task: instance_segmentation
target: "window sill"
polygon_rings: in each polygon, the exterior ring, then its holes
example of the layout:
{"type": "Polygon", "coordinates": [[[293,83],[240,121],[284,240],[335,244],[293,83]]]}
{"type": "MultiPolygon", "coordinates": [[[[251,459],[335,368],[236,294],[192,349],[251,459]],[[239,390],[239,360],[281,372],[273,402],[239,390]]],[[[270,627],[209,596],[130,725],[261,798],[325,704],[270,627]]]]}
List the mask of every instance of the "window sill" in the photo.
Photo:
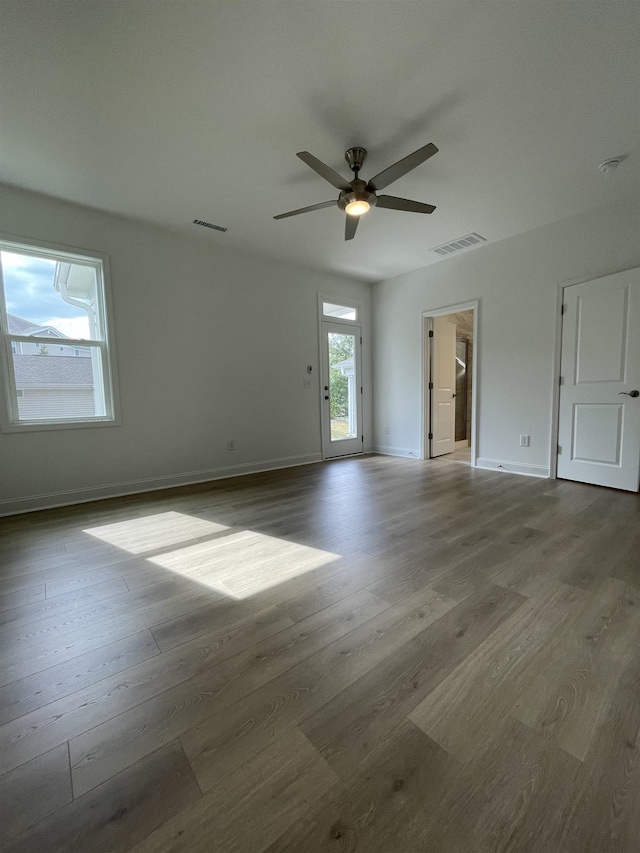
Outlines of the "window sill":
{"type": "Polygon", "coordinates": [[[8,434],[13,433],[35,432],[55,430],[64,430],[103,427],[116,427],[121,425],[120,418],[104,418],[100,419],[69,421],[55,421],[12,423],[3,424],[0,428],[0,432],[8,434]]]}

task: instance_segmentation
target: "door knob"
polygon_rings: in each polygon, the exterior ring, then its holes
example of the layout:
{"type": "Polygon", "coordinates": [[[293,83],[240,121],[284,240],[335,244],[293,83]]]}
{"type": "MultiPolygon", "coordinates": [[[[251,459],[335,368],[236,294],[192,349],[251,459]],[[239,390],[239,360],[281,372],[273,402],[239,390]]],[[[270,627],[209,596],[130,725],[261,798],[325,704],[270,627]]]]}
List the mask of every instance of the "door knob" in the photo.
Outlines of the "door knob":
{"type": "Polygon", "coordinates": [[[324,399],[327,400],[329,400],[329,396],[327,395],[325,395],[324,399]]]}
{"type": "Polygon", "coordinates": [[[633,398],[636,398],[640,396],[640,391],[634,389],[630,392],[619,392],[619,394],[623,395],[627,395],[633,398]]]}

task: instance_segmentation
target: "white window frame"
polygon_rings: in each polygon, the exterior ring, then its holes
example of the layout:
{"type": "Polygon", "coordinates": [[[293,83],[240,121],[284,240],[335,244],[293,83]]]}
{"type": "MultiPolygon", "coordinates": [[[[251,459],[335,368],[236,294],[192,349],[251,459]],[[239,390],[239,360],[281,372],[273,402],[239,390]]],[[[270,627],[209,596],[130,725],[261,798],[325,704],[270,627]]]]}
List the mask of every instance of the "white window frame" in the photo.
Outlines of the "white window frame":
{"type": "Polygon", "coordinates": [[[100,323],[103,329],[103,339],[92,340],[65,338],[64,344],[73,347],[95,347],[99,350],[102,376],[105,414],[90,417],[20,420],[19,415],[11,344],[21,342],[50,345],[54,339],[47,337],[14,335],[9,333],[4,293],[3,271],[0,263],[0,366],[2,382],[0,389],[0,431],[7,433],[113,426],[120,426],[120,415],[113,330],[113,316],[110,291],[109,260],[106,254],[92,250],[87,250],[4,233],[0,233],[0,249],[21,254],[73,263],[74,261],[93,266],[97,273],[100,323]]]}
{"type": "Polygon", "coordinates": [[[319,322],[327,322],[355,326],[361,326],[361,307],[360,303],[350,298],[339,297],[318,292],[318,310],[319,322]],[[324,303],[326,303],[354,309],[356,313],[356,320],[347,319],[347,318],[324,314],[324,303]]]}

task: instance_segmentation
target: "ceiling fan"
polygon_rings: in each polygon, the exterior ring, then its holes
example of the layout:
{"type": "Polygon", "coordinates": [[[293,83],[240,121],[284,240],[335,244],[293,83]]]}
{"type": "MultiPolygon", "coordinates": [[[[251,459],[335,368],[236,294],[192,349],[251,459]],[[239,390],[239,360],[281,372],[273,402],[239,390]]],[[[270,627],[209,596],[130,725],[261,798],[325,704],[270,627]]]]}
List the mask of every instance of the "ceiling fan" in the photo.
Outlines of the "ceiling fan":
{"type": "Polygon", "coordinates": [[[359,172],[363,165],[368,152],[362,147],[353,147],[346,151],[345,158],[355,175],[354,179],[349,182],[328,166],[307,151],[300,152],[296,155],[317,173],[340,191],[339,198],[294,210],[275,216],[274,219],[280,219],[337,205],[341,209],[346,211],[345,240],[354,239],[360,216],[374,206],[417,213],[430,214],[437,208],[433,205],[387,195],[377,195],[377,191],[383,189],[409,172],[439,151],[436,146],[431,143],[415,151],[379,173],[367,182],[359,178],[359,172]]]}

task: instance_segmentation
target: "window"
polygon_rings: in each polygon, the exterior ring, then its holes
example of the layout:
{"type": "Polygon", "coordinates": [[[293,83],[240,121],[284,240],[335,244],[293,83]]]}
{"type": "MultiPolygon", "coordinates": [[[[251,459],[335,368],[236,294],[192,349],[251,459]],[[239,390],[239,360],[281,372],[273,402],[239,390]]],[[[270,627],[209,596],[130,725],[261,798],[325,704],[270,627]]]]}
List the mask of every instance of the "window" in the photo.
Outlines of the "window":
{"type": "Polygon", "coordinates": [[[0,354],[6,392],[0,400],[0,424],[5,431],[62,428],[112,424],[116,423],[113,352],[109,339],[109,324],[105,257],[27,243],[0,240],[0,354]]]}
{"type": "Polygon", "coordinates": [[[357,310],[355,306],[349,306],[322,301],[322,312],[323,316],[341,320],[352,321],[357,321],[357,310]]]}

